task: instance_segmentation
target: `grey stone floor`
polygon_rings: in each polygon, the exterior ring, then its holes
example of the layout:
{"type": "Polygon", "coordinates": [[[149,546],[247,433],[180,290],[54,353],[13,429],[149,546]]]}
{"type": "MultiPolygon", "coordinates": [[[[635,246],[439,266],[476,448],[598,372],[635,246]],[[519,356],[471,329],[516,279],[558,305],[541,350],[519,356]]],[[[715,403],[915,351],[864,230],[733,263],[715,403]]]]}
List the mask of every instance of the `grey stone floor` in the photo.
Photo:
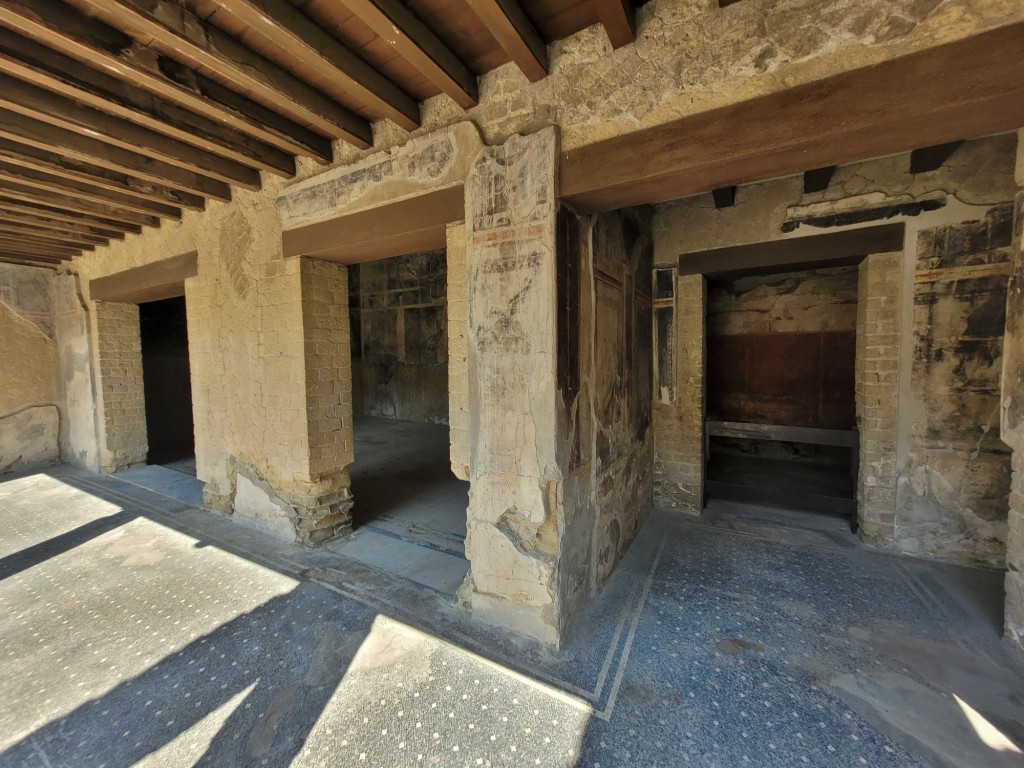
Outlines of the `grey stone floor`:
{"type": "Polygon", "coordinates": [[[63,467],[0,481],[0,766],[257,765],[281,766],[530,765],[557,766],[827,766],[1022,765],[1017,745],[1024,743],[1024,681],[998,642],[1000,574],[881,555],[858,545],[841,522],[722,504],[697,521],[656,511],[606,588],[580,619],[565,651],[557,656],[477,626],[438,591],[330,550],[305,551],[132,484],[63,467]]]}

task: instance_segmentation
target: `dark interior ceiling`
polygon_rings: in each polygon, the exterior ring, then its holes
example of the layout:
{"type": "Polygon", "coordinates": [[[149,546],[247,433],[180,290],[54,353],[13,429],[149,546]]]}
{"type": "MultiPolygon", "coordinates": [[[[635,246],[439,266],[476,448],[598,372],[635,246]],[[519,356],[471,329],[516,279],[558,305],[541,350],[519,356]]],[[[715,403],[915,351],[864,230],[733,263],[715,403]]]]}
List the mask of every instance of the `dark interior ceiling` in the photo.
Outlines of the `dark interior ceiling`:
{"type": "Polygon", "coordinates": [[[166,219],[180,219],[183,209],[202,210],[207,199],[230,200],[232,187],[259,188],[259,170],[292,177],[297,155],[331,162],[331,141],[341,139],[363,149],[372,145],[370,124],[384,116],[410,132],[419,126],[422,101],[444,92],[465,109],[477,103],[477,76],[512,60],[533,82],[547,75],[546,45],[600,21],[616,47],[634,40],[635,24],[632,0],[67,0],[1,0],[0,5],[0,261],[52,266],[166,219]]]}

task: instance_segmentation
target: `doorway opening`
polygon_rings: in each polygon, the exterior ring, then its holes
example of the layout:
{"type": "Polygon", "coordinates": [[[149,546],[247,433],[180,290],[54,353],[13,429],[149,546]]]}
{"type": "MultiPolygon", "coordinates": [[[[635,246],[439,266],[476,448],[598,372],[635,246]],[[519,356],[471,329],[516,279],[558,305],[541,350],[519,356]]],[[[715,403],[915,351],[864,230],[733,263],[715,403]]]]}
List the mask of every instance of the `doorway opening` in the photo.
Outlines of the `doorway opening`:
{"type": "Polygon", "coordinates": [[[354,501],[352,538],[334,545],[344,554],[444,593],[454,595],[468,569],[465,545],[469,483],[458,479],[451,470],[449,418],[447,279],[446,250],[436,250],[349,266],[349,285],[355,463],[349,468],[354,501]]]}
{"type": "Polygon", "coordinates": [[[147,465],[159,465],[195,476],[195,448],[186,305],[184,296],[139,304],[139,309],[148,448],[147,465]]]}
{"type": "Polygon", "coordinates": [[[706,488],[708,499],[727,499],[839,515],[856,520],[856,487],[858,468],[855,392],[858,269],[856,265],[709,280],[707,300],[707,359],[706,488]]]}

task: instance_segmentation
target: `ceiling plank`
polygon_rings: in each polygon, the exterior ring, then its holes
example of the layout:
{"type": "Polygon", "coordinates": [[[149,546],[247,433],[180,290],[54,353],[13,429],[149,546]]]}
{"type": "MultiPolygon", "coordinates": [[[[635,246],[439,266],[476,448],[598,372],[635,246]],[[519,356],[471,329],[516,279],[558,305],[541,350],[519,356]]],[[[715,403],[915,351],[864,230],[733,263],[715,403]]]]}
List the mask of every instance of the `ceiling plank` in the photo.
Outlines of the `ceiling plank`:
{"type": "Polygon", "coordinates": [[[164,162],[152,159],[82,134],[71,131],[0,108],[0,137],[26,144],[118,171],[124,172],[181,190],[224,201],[231,200],[231,192],[228,184],[164,162]]]}
{"type": "Polygon", "coordinates": [[[108,239],[124,240],[126,229],[111,227],[89,221],[80,216],[76,218],[70,211],[65,217],[49,211],[11,204],[16,201],[6,201],[0,198],[0,220],[16,223],[23,223],[33,226],[40,226],[52,231],[61,231],[75,234],[84,233],[108,239]]]}
{"type": "Polygon", "coordinates": [[[1024,23],[1016,23],[962,40],[654,127],[630,133],[562,153],[559,171],[561,196],[581,211],[596,211],[671,200],[722,187],[797,174],[807,170],[910,151],[918,147],[1013,130],[1024,124],[1024,23]]]}
{"type": "Polygon", "coordinates": [[[255,190],[260,188],[260,176],[258,170],[195,147],[152,130],[92,108],[83,106],[70,99],[5,74],[0,73],[0,105],[8,110],[73,131],[82,131],[107,143],[228,183],[255,190]]]}
{"type": "Polygon", "coordinates": [[[467,0],[468,4],[503,49],[530,81],[536,82],[547,76],[548,62],[546,47],[535,26],[517,0],[467,0]]]}
{"type": "Polygon", "coordinates": [[[0,213],[0,232],[9,234],[22,235],[59,242],[79,245],[83,247],[90,246],[105,246],[109,244],[109,239],[85,234],[73,234],[41,224],[35,225],[8,221],[0,213]]]}
{"type": "Polygon", "coordinates": [[[415,100],[377,70],[359,57],[314,21],[284,0],[219,0],[219,5],[264,36],[313,67],[328,72],[341,88],[406,130],[413,130],[420,125],[419,105],[415,100]]]}
{"type": "Polygon", "coordinates": [[[634,42],[636,38],[636,21],[635,12],[631,0],[591,0],[598,17],[608,36],[613,48],[617,49],[627,44],[634,42]]]}
{"type": "Polygon", "coordinates": [[[41,247],[51,247],[82,251],[95,251],[96,244],[85,243],[52,237],[48,237],[37,232],[27,232],[20,230],[11,230],[0,224],[0,240],[20,242],[41,247]]]}
{"type": "Polygon", "coordinates": [[[389,44],[396,53],[418,69],[423,75],[464,109],[468,109],[478,104],[478,89],[476,77],[459,57],[423,22],[400,0],[345,0],[345,6],[375,33],[389,44]]]}
{"type": "Polygon", "coordinates": [[[0,22],[13,29],[92,67],[99,67],[158,96],[289,153],[310,156],[322,163],[330,162],[332,155],[330,140],[201,74],[163,56],[110,26],[71,7],[53,0],[4,0],[0,5],[0,22]]]}
{"type": "Polygon", "coordinates": [[[17,200],[29,203],[51,206],[56,209],[78,213],[116,223],[120,225],[159,226],[159,218],[155,216],[148,216],[134,212],[90,202],[84,202],[70,195],[63,195],[5,181],[0,190],[5,199],[17,200]]]}
{"type": "Polygon", "coordinates": [[[81,254],[79,249],[34,243],[15,237],[6,237],[0,236],[0,249],[10,252],[15,251],[24,254],[32,254],[51,257],[73,257],[81,254]]]}
{"type": "Polygon", "coordinates": [[[203,210],[206,202],[203,197],[149,182],[109,169],[69,159],[65,156],[0,137],[0,159],[14,165],[39,171],[63,178],[79,181],[139,198],[195,210],[203,210]]]}
{"type": "Polygon", "coordinates": [[[204,67],[237,89],[252,91],[266,106],[307,124],[317,131],[336,138],[341,138],[364,150],[372,145],[372,135],[368,121],[278,66],[211,24],[202,20],[172,0],[77,0],[76,4],[138,40],[146,40],[165,55],[188,67],[204,67]]]}
{"type": "Polygon", "coordinates": [[[23,257],[13,254],[8,254],[0,251],[0,262],[24,266],[28,266],[40,268],[57,269],[67,260],[64,259],[49,259],[38,257],[23,257]]]}
{"type": "Polygon", "coordinates": [[[0,181],[13,182],[43,190],[47,190],[63,194],[71,194],[80,199],[112,205],[145,214],[180,219],[182,210],[173,206],[144,200],[128,195],[103,189],[75,181],[65,179],[30,169],[25,169],[0,160],[0,181]]]}
{"type": "Polygon", "coordinates": [[[287,177],[293,176],[295,171],[294,159],[291,155],[180,107],[157,99],[151,94],[106,73],[82,65],[72,58],[4,28],[0,28],[0,72],[4,72],[84,104],[241,164],[287,177]]]}

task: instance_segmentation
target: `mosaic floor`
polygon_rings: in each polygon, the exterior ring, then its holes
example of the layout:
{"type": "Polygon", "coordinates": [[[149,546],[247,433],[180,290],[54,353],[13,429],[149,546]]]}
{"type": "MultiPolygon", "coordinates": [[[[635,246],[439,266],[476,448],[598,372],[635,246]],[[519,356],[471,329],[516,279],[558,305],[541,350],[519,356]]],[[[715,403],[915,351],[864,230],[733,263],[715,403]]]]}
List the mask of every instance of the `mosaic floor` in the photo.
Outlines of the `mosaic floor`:
{"type": "Polygon", "coordinates": [[[838,520],[819,523],[760,509],[720,506],[698,521],[655,513],[604,591],[579,620],[566,649],[557,656],[474,625],[442,592],[331,550],[305,551],[119,479],[59,468],[0,482],[0,766],[252,765],[257,766],[672,766],[995,766],[1024,764],[1024,681],[998,642],[1000,574],[889,556],[862,548],[838,520]]]}

